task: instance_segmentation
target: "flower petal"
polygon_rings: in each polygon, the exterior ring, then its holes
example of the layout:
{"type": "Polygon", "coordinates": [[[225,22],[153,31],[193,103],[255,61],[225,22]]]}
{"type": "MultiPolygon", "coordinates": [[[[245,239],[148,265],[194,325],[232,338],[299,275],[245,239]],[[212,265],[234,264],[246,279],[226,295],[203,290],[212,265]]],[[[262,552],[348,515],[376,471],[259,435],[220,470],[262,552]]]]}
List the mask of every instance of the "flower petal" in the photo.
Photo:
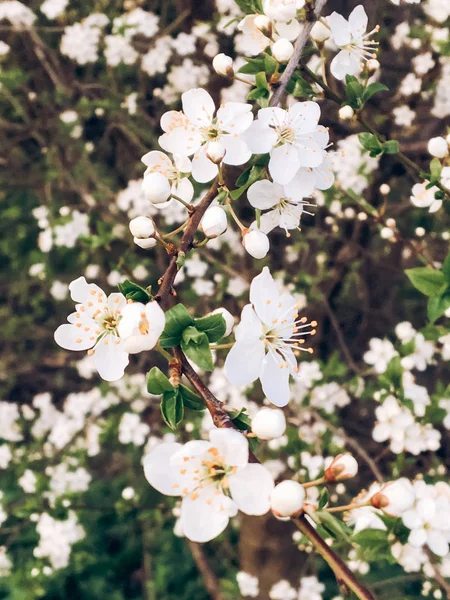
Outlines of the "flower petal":
{"type": "Polygon", "coordinates": [[[356,6],[350,14],[348,20],[349,25],[352,36],[358,39],[362,38],[365,33],[367,29],[368,21],[368,17],[365,10],[363,5],[359,4],[361,5],[356,6]]]}
{"type": "Polygon", "coordinates": [[[263,210],[269,209],[279,203],[280,199],[284,196],[283,189],[280,185],[265,179],[266,180],[261,180],[254,183],[247,189],[247,197],[250,204],[255,208],[263,210]]]}
{"type": "Polygon", "coordinates": [[[263,391],[268,400],[273,404],[279,407],[287,406],[290,398],[289,379],[291,365],[285,361],[283,357],[274,351],[270,351],[266,356],[263,362],[260,378],[263,391]]]}
{"type": "Polygon", "coordinates": [[[220,455],[224,457],[226,464],[230,466],[244,467],[248,464],[249,448],[248,441],[243,434],[232,429],[216,429],[211,430],[209,434],[211,443],[219,451],[220,455]]]}
{"type": "Polygon", "coordinates": [[[261,340],[251,340],[247,341],[243,340],[235,343],[228,354],[225,363],[225,372],[230,382],[235,385],[248,385],[257,379],[260,375],[261,367],[265,352],[265,346],[261,340]]]}
{"type": "Polygon", "coordinates": [[[181,491],[179,487],[175,487],[177,483],[176,471],[172,466],[170,461],[173,455],[181,449],[182,445],[178,443],[163,443],[156,446],[143,460],[144,473],[147,480],[153,487],[161,493],[166,495],[173,496],[181,495],[181,491]]]}
{"type": "Polygon", "coordinates": [[[192,125],[196,127],[201,127],[211,125],[212,120],[215,109],[215,105],[213,99],[207,91],[201,88],[194,88],[182,94],[182,105],[184,114],[188,117],[192,125]]]}
{"type": "MultiPolygon", "coordinates": [[[[244,138],[250,151],[254,154],[264,154],[269,152],[276,143],[277,137],[277,133],[259,118],[255,121],[254,121],[249,128],[244,134],[244,138]]],[[[266,109],[261,109],[260,111],[266,109]]]]}
{"type": "Polygon", "coordinates": [[[209,541],[213,539],[222,533],[228,524],[230,516],[234,516],[237,512],[235,503],[232,500],[221,493],[216,494],[216,489],[212,486],[198,490],[198,494],[192,494],[185,497],[182,502],[181,509],[181,525],[185,536],[190,540],[201,543],[209,541]]]}
{"type": "Polygon", "coordinates": [[[222,135],[220,141],[226,149],[226,153],[223,159],[223,163],[230,165],[241,165],[247,162],[251,158],[252,154],[243,136],[233,135],[222,135]]]}
{"type": "Polygon", "coordinates": [[[274,482],[271,474],[263,465],[257,464],[248,464],[246,467],[238,469],[237,472],[229,477],[230,492],[239,509],[243,512],[249,515],[262,515],[268,512],[270,508],[270,495],[274,487],[274,482]]]}
{"type": "MultiPolygon", "coordinates": [[[[301,163],[298,150],[296,146],[289,144],[284,144],[273,149],[271,153],[271,157],[269,163],[269,172],[275,182],[284,185],[289,183],[293,178],[297,172],[300,166],[310,166],[309,164],[305,164],[305,159],[301,163]]],[[[309,152],[306,156],[309,157],[309,152]]]]}
{"type": "Polygon", "coordinates": [[[100,287],[93,283],[88,283],[84,277],[80,277],[73,281],[69,285],[69,289],[71,294],[71,298],[77,303],[83,303],[88,302],[95,293],[99,298],[101,297],[103,302],[106,301],[106,295],[100,287]]]}
{"type": "Polygon", "coordinates": [[[119,379],[124,375],[124,371],[129,362],[129,357],[123,348],[123,342],[118,338],[113,335],[108,335],[97,344],[95,348],[94,355],[96,367],[101,377],[107,381],[115,381],[119,379]]]}
{"type": "Polygon", "coordinates": [[[54,339],[59,346],[67,350],[86,350],[92,348],[96,342],[96,335],[93,341],[91,338],[93,334],[92,330],[87,332],[86,332],[83,327],[78,328],[75,324],[63,324],[57,328],[54,334],[54,339]]]}
{"type": "Polygon", "coordinates": [[[242,133],[249,128],[253,120],[253,115],[251,111],[251,105],[249,104],[238,102],[227,102],[224,106],[219,108],[217,112],[217,119],[221,130],[231,134],[238,134],[242,133]]]}
{"type": "Polygon", "coordinates": [[[336,12],[334,12],[326,18],[331,31],[333,39],[336,45],[340,47],[345,46],[350,43],[351,39],[350,25],[346,19],[340,14],[336,12]]]}
{"type": "Polygon", "coordinates": [[[250,287],[250,301],[254,307],[255,312],[261,321],[266,324],[272,323],[278,308],[279,292],[276,284],[272,276],[268,267],[264,267],[261,273],[256,277],[253,280],[250,287]]]}
{"type": "Polygon", "coordinates": [[[206,149],[204,145],[195,155],[192,162],[192,175],[195,180],[200,183],[205,183],[210,181],[217,175],[218,169],[217,165],[212,162],[206,155],[206,149]]]}

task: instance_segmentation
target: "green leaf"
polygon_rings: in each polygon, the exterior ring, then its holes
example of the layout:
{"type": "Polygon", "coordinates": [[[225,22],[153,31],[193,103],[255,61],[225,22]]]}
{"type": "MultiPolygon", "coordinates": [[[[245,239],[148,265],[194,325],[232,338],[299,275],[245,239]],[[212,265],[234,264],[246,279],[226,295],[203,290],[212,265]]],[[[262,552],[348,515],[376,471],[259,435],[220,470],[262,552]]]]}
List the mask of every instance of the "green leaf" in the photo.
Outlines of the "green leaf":
{"type": "Polygon", "coordinates": [[[395,154],[399,152],[399,142],[396,140],[389,140],[383,143],[383,151],[387,154],[395,154]]]}
{"type": "Polygon", "coordinates": [[[350,543],[350,537],[351,531],[349,527],[343,522],[336,518],[333,514],[326,511],[315,511],[314,516],[323,527],[336,539],[341,541],[344,540],[350,543]]]}
{"type": "Polygon", "coordinates": [[[323,509],[328,505],[329,501],[329,494],[328,489],[325,487],[321,490],[318,501],[318,505],[319,511],[323,509]]]}
{"type": "Polygon", "coordinates": [[[126,298],[134,301],[135,302],[140,302],[145,304],[149,302],[152,296],[143,288],[137,284],[130,281],[131,280],[126,280],[121,283],[117,284],[120,291],[126,298]]]}
{"type": "Polygon", "coordinates": [[[183,351],[196,365],[205,370],[209,371],[213,369],[213,363],[212,354],[209,345],[209,340],[206,333],[198,331],[194,326],[190,326],[183,331],[182,338],[180,345],[183,351]]]}
{"type": "Polygon", "coordinates": [[[264,88],[258,87],[252,90],[247,96],[247,100],[257,100],[261,98],[268,98],[269,96],[269,91],[264,88]]]}
{"type": "Polygon", "coordinates": [[[297,98],[299,97],[304,98],[311,98],[315,96],[314,90],[310,84],[302,77],[298,76],[296,81],[292,92],[293,96],[297,98]]]}
{"type": "Polygon", "coordinates": [[[445,292],[440,295],[435,296],[431,296],[428,301],[427,310],[427,314],[429,319],[432,324],[441,316],[445,313],[450,306],[450,286],[445,292]]]}
{"type": "Polygon", "coordinates": [[[270,77],[276,70],[278,65],[276,60],[270,54],[266,53],[264,55],[264,64],[266,75],[267,73],[270,77]]]}
{"type": "Polygon", "coordinates": [[[375,157],[383,153],[383,148],[380,142],[376,136],[367,132],[358,134],[358,138],[364,149],[368,151],[371,157],[375,157]]]}
{"type": "Polygon", "coordinates": [[[184,406],[192,410],[198,411],[202,411],[206,408],[204,402],[201,397],[194,392],[189,388],[181,384],[180,384],[178,389],[183,401],[184,406]]]}
{"type": "Polygon", "coordinates": [[[226,329],[226,324],[224,319],[221,314],[212,314],[205,317],[197,319],[196,318],[194,322],[196,327],[199,331],[205,332],[208,337],[210,344],[219,340],[224,336],[226,329]]]}
{"type": "Polygon", "coordinates": [[[362,95],[362,101],[364,104],[375,94],[381,91],[389,91],[389,88],[385,85],[379,82],[373,82],[366,87],[362,95]]]}
{"type": "Polygon", "coordinates": [[[357,109],[362,106],[362,97],[364,89],[361,83],[353,76],[347,75],[346,78],[346,85],[345,90],[348,103],[352,108],[357,109]]]}
{"type": "Polygon", "coordinates": [[[427,267],[417,267],[419,268],[409,269],[404,272],[410,280],[414,287],[427,296],[439,295],[440,293],[444,292],[447,286],[445,277],[443,272],[427,267]]]}
{"type": "MultiPolygon", "coordinates": [[[[251,169],[247,178],[246,182],[238,188],[230,192],[230,197],[234,200],[238,199],[247,189],[251,184],[260,179],[260,177],[265,167],[255,165],[251,169]]],[[[240,177],[236,183],[238,184],[240,177]]]]}
{"type": "Polygon", "coordinates": [[[437,158],[433,158],[431,162],[430,163],[430,183],[433,184],[439,180],[441,175],[442,170],[442,166],[440,160],[437,158]]]}
{"type": "Polygon", "coordinates": [[[165,392],[162,397],[160,406],[162,415],[165,422],[171,429],[175,429],[182,420],[184,412],[184,407],[183,400],[177,389],[171,392],[165,392]]]}
{"type": "Polygon", "coordinates": [[[265,60],[261,58],[246,58],[246,64],[241,67],[238,71],[238,73],[247,74],[256,74],[260,72],[265,70],[265,60]]]}
{"type": "Polygon", "coordinates": [[[228,411],[229,416],[236,428],[242,431],[247,431],[251,429],[251,420],[246,411],[246,407],[238,411],[228,411]]]}
{"type": "Polygon", "coordinates": [[[446,257],[442,266],[442,271],[448,283],[450,283],[450,252],[449,252],[446,257]]]}
{"type": "Polygon", "coordinates": [[[183,304],[178,304],[165,313],[166,321],[165,327],[159,342],[161,347],[165,348],[169,348],[180,344],[183,331],[188,327],[192,325],[194,321],[183,304]]]}
{"type": "Polygon", "coordinates": [[[147,374],[147,391],[152,394],[156,395],[160,395],[166,392],[174,391],[174,386],[170,382],[167,376],[157,367],[153,367],[147,374]]]}
{"type": "Polygon", "coordinates": [[[392,386],[397,390],[401,389],[402,385],[403,371],[401,364],[401,358],[398,356],[394,356],[389,362],[383,377],[387,379],[392,386]]]}
{"type": "Polygon", "coordinates": [[[236,4],[247,14],[263,13],[261,0],[235,0],[236,4]]]}

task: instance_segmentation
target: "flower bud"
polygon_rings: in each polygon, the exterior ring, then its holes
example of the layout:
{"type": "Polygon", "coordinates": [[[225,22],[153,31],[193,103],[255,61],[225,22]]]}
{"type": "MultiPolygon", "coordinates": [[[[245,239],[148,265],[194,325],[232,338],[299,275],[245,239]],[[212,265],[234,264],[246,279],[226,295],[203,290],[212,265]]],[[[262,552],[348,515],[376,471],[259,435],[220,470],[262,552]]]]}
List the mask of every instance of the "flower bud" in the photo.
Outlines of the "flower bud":
{"type": "Polygon", "coordinates": [[[375,58],[370,58],[366,63],[366,67],[369,73],[374,73],[380,68],[380,64],[378,60],[375,58]]]}
{"type": "Polygon", "coordinates": [[[257,259],[262,259],[267,255],[270,246],[268,236],[262,232],[258,230],[249,230],[244,234],[243,241],[243,245],[246,251],[252,256],[257,259]]]}
{"type": "Polygon", "coordinates": [[[200,227],[207,238],[214,238],[224,233],[227,228],[227,216],[225,210],[220,206],[212,206],[207,209],[201,221],[200,227]]]}
{"type": "Polygon", "coordinates": [[[215,164],[221,163],[226,153],[225,147],[220,142],[214,141],[208,143],[206,151],[206,156],[215,164]]]}
{"type": "Polygon", "coordinates": [[[342,120],[347,120],[351,119],[354,115],[354,111],[352,107],[348,105],[344,105],[346,106],[341,107],[338,112],[339,118],[342,120]]]}
{"type": "Polygon", "coordinates": [[[148,249],[153,247],[157,244],[157,240],[155,238],[151,237],[144,239],[134,237],[133,240],[136,245],[144,249],[148,249]]]}
{"type": "Polygon", "coordinates": [[[329,481],[335,481],[354,477],[358,471],[358,463],[352,455],[348,454],[340,454],[334,458],[330,465],[325,471],[325,478],[329,481]]]}
{"type": "Polygon", "coordinates": [[[272,34],[272,22],[270,18],[264,15],[257,15],[254,20],[254,26],[266,36],[271,38],[272,34]]]}
{"type": "Polygon", "coordinates": [[[251,424],[252,432],[261,439],[268,440],[279,438],[285,433],[286,427],[286,419],[282,410],[279,409],[263,408],[256,413],[256,414],[253,418],[251,424]]]}
{"type": "Polygon", "coordinates": [[[325,26],[324,24],[317,20],[311,31],[311,37],[314,41],[318,43],[322,43],[331,37],[331,33],[330,29],[325,26]]]}
{"type": "Polygon", "coordinates": [[[151,218],[140,216],[131,220],[129,224],[129,228],[133,236],[137,238],[144,239],[148,238],[154,235],[155,231],[153,220],[151,218]]]}
{"type": "Polygon", "coordinates": [[[228,77],[232,78],[234,75],[233,63],[233,59],[229,56],[223,53],[220,53],[215,56],[212,62],[212,65],[217,74],[228,77]]]}
{"type": "Polygon", "coordinates": [[[301,511],[306,497],[305,491],[301,484],[292,480],[286,480],[275,486],[270,498],[271,504],[271,509],[276,516],[281,517],[289,517],[301,511]]]}
{"type": "Polygon", "coordinates": [[[171,186],[167,178],[159,172],[153,172],[144,176],[142,184],[142,189],[146,198],[154,204],[160,204],[167,201],[171,194],[171,186]]]}
{"type": "Polygon", "coordinates": [[[448,155],[448,150],[449,152],[447,141],[442,137],[434,137],[429,140],[428,145],[428,152],[433,156],[439,158],[443,158],[448,155]]]}
{"type": "Polygon", "coordinates": [[[272,54],[275,59],[280,63],[287,63],[293,55],[294,51],[294,47],[292,43],[287,39],[281,38],[274,43],[272,47],[272,54]]]}
{"type": "Polygon", "coordinates": [[[221,306],[210,313],[212,315],[216,314],[220,314],[223,318],[225,320],[226,328],[225,332],[223,337],[226,337],[230,335],[233,329],[235,322],[233,315],[226,309],[221,306]]]}
{"type": "Polygon", "coordinates": [[[415,500],[415,495],[413,486],[409,480],[405,478],[401,478],[395,481],[391,482],[384,485],[379,492],[372,496],[371,503],[373,507],[380,509],[388,515],[393,517],[397,517],[401,515],[413,505],[415,500]]]}

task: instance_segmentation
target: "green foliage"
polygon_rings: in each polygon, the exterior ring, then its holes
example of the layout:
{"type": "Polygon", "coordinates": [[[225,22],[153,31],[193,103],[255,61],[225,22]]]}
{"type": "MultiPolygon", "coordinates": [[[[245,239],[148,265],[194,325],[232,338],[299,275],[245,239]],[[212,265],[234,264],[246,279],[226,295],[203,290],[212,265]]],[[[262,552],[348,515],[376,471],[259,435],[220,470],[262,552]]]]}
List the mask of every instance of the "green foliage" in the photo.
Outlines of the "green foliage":
{"type": "Polygon", "coordinates": [[[388,154],[395,154],[399,152],[399,145],[398,141],[394,140],[389,140],[385,142],[381,142],[376,135],[368,132],[363,132],[358,135],[358,139],[365,150],[368,151],[371,157],[376,157],[382,155],[383,153],[388,154]]]}
{"type": "Polygon", "coordinates": [[[425,295],[429,297],[427,309],[428,318],[432,324],[450,308],[450,252],[446,258],[440,271],[439,270],[426,267],[419,267],[405,271],[413,286],[425,295]]]}
{"type": "Polygon", "coordinates": [[[127,299],[135,302],[148,303],[151,298],[150,292],[139,285],[129,280],[125,280],[124,282],[117,284],[120,291],[127,299]]]}
{"type": "Polygon", "coordinates": [[[379,82],[374,82],[364,87],[360,81],[355,77],[347,74],[346,79],[346,83],[345,90],[347,102],[345,102],[355,110],[360,110],[376,93],[390,90],[387,86],[379,82]]]}
{"type": "Polygon", "coordinates": [[[186,308],[183,304],[178,304],[165,313],[166,321],[165,327],[158,343],[164,348],[168,348],[180,345],[182,338],[183,331],[194,324],[194,320],[190,315],[186,308]]]}

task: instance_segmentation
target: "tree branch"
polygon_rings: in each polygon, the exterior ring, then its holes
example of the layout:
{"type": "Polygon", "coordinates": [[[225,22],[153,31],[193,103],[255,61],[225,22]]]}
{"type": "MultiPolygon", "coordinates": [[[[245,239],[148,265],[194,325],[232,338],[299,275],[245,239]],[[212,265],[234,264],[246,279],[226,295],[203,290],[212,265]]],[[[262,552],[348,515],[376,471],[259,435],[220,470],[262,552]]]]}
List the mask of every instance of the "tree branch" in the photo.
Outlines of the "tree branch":
{"type": "Polygon", "coordinates": [[[203,551],[201,544],[188,540],[187,541],[190,549],[198,570],[202,576],[205,587],[212,600],[224,600],[220,590],[220,584],[215,574],[211,568],[203,551]]]}
{"type": "Polygon", "coordinates": [[[308,17],[307,22],[303,25],[302,29],[296,41],[294,49],[294,53],[280,79],[270,101],[269,106],[273,107],[278,105],[284,93],[289,82],[299,63],[305,46],[309,39],[312,28],[320,15],[327,1],[328,0],[316,0],[313,10],[311,7],[307,13],[308,17]]]}

